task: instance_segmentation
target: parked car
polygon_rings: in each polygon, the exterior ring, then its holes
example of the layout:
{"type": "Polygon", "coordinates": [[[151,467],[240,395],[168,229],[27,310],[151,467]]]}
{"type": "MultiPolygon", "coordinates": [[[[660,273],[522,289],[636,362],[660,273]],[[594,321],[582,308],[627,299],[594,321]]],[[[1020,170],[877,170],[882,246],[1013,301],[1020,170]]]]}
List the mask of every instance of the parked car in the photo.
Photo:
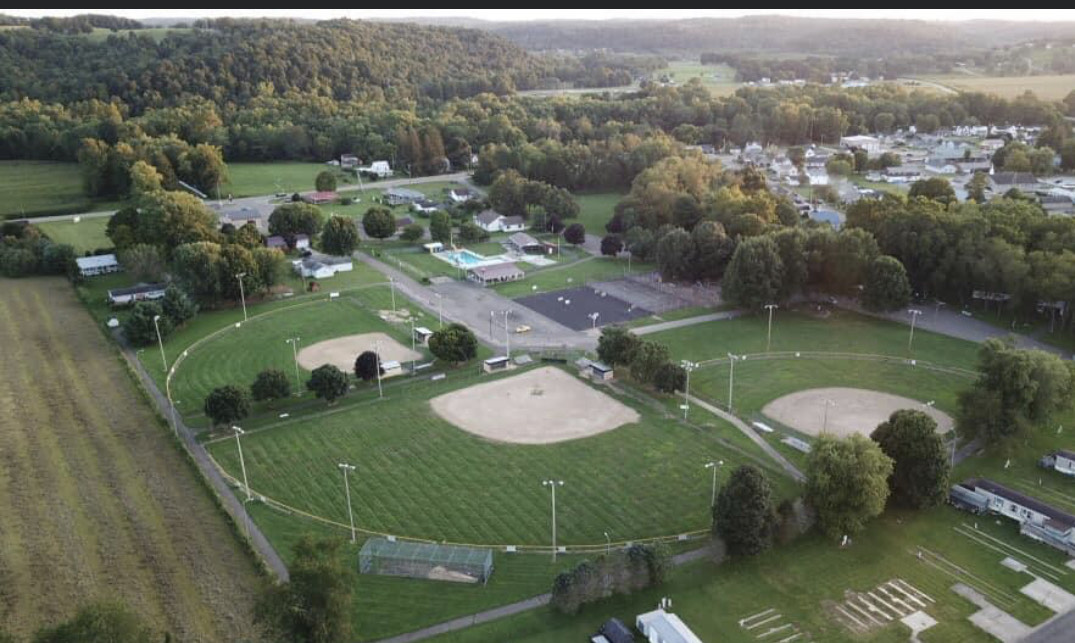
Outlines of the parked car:
{"type": "Polygon", "coordinates": [[[515,333],[519,334],[524,333],[531,331],[531,327],[528,325],[520,325],[515,328],[515,333]]]}

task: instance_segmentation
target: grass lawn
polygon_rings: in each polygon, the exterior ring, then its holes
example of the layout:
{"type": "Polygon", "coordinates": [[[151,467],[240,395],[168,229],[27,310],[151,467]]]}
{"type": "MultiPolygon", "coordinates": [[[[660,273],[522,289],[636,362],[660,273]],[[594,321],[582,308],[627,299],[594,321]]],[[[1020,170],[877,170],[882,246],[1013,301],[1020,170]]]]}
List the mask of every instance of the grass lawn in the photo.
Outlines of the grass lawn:
{"type": "MultiPolygon", "coordinates": [[[[459,429],[434,415],[427,402],[431,397],[487,379],[457,369],[441,382],[420,381],[386,395],[386,399],[303,420],[289,421],[244,435],[243,450],[251,485],[256,491],[291,506],[346,525],[348,510],[334,464],[341,457],[358,466],[355,485],[363,490],[355,501],[355,523],[365,528],[386,533],[457,542],[542,546],[548,543],[548,495],[539,482],[553,474],[567,483],[558,500],[558,542],[569,545],[603,543],[606,530],[615,542],[705,529],[708,523],[709,477],[702,464],[719,457],[733,467],[749,458],[717,441],[719,430],[692,428],[630,398],[620,400],[637,408],[643,420],[600,435],[549,445],[517,445],[484,440],[459,429]]],[[[234,443],[225,440],[209,444],[211,453],[233,476],[239,473],[234,443]]],[[[780,494],[790,493],[794,483],[778,477],[780,494]]]]}
{"type": "Polygon", "coordinates": [[[325,170],[333,171],[337,175],[338,187],[358,184],[356,177],[324,163],[306,162],[249,163],[235,162],[228,164],[229,182],[221,185],[221,190],[225,198],[229,193],[234,197],[256,196],[280,193],[302,193],[314,191],[316,175],[325,170]]]}
{"type": "Polygon", "coordinates": [[[679,86],[685,85],[691,78],[700,78],[703,85],[711,91],[714,95],[721,96],[732,94],[742,85],[735,80],[735,69],[727,65],[704,65],[695,60],[678,60],[669,62],[667,69],[658,71],[657,75],[669,74],[679,86]]]}
{"type": "Polygon", "coordinates": [[[39,229],[52,240],[58,243],[72,245],[79,254],[101,248],[111,248],[113,244],[106,234],[106,229],[109,221],[109,217],[95,217],[91,218],[82,218],[79,222],[67,221],[59,221],[36,224],[39,229]]]}
{"type": "Polygon", "coordinates": [[[974,76],[962,74],[944,75],[921,76],[922,80],[937,83],[961,91],[991,93],[1009,99],[1018,98],[1028,91],[1033,92],[1038,98],[1048,101],[1063,100],[1075,87],[1075,74],[1059,75],[1015,76],[974,76]]]}
{"type": "Polygon", "coordinates": [[[616,204],[625,197],[627,193],[613,192],[599,192],[595,193],[577,193],[573,195],[580,207],[580,215],[567,223],[577,222],[582,223],[588,233],[600,236],[607,234],[605,226],[612,217],[616,204]]]}
{"type": "MultiPolygon", "coordinates": [[[[554,291],[583,285],[587,283],[620,279],[627,273],[627,260],[608,257],[587,257],[575,262],[542,268],[535,268],[526,264],[518,264],[527,274],[522,280],[497,285],[493,287],[498,294],[511,298],[520,297],[540,292],[554,291]]],[[[633,260],[631,267],[631,274],[651,272],[655,265],[633,260]]]]}
{"type": "Polygon", "coordinates": [[[101,210],[111,210],[120,206],[116,202],[94,200],[84,195],[81,175],[77,163],[20,160],[16,161],[0,161],[0,219],[41,216],[101,210]]]}

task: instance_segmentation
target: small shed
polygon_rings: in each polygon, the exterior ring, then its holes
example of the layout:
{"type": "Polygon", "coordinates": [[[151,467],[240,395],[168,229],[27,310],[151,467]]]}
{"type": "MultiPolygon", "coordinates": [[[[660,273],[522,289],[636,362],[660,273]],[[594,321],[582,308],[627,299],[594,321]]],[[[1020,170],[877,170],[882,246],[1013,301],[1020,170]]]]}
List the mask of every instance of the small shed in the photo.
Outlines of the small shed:
{"type": "Polygon", "coordinates": [[[425,327],[420,326],[414,328],[414,337],[420,344],[427,345],[430,338],[433,334],[433,331],[425,327]]]}
{"type": "Polygon", "coordinates": [[[442,242],[432,242],[430,243],[423,244],[423,248],[429,253],[434,254],[444,251],[444,246],[442,242]]]}
{"type": "Polygon", "coordinates": [[[399,361],[391,360],[380,361],[382,373],[382,378],[393,377],[402,374],[402,367],[399,361]]]}
{"type": "Polygon", "coordinates": [[[76,258],[76,264],[82,277],[94,276],[118,272],[121,268],[115,254],[105,254],[76,258]]]}
{"type": "Polygon", "coordinates": [[[335,202],[338,198],[338,194],[334,191],[317,191],[319,192],[308,193],[301,198],[308,203],[315,205],[322,205],[335,202]]]}
{"type": "Polygon", "coordinates": [[[475,282],[483,286],[519,280],[525,277],[525,273],[514,264],[515,263],[502,263],[489,266],[481,266],[469,269],[467,273],[468,280],[475,282]]]}
{"type": "Polygon", "coordinates": [[[505,356],[497,356],[484,360],[483,365],[483,370],[488,373],[506,370],[512,367],[511,360],[505,356]]]}
{"type": "Polygon", "coordinates": [[[591,641],[596,641],[600,643],[634,643],[635,638],[632,632],[623,622],[616,618],[611,618],[602,625],[597,634],[591,641]]]}
{"type": "Polygon", "coordinates": [[[613,367],[600,362],[590,362],[590,374],[593,379],[597,381],[612,381],[614,378],[614,372],[613,367]]]}

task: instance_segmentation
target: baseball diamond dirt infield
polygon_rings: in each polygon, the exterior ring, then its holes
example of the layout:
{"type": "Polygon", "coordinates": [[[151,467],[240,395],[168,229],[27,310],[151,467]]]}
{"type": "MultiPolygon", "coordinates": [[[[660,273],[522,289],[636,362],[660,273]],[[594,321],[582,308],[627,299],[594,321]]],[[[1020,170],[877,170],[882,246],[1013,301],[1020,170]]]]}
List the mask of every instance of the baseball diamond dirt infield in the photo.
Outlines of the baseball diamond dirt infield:
{"type": "Polygon", "coordinates": [[[556,367],[541,367],[521,374],[474,386],[433,398],[430,402],[433,409],[439,416],[465,431],[495,441],[523,444],[548,444],[596,435],[639,420],[639,413],[556,367]]]}
{"type": "Polygon", "coordinates": [[[385,333],[376,332],[340,337],[316,343],[300,350],[298,354],[298,363],[305,369],[310,371],[325,364],[331,364],[346,372],[353,371],[357,356],[367,350],[374,350],[375,342],[382,362],[389,361],[406,362],[423,358],[421,354],[406,347],[385,333]]]}
{"type": "Polygon", "coordinates": [[[590,315],[597,313],[596,325],[600,326],[622,322],[651,315],[652,311],[632,304],[604,291],[595,289],[588,286],[584,286],[518,298],[517,302],[573,330],[584,330],[594,327],[594,321],[590,315]]]}
{"type": "Polygon", "coordinates": [[[819,388],[800,391],[779,398],[767,404],[761,411],[764,415],[791,428],[810,435],[817,435],[824,432],[843,437],[856,433],[868,436],[878,425],[888,419],[894,411],[902,409],[915,409],[928,413],[937,423],[939,433],[945,433],[953,428],[953,419],[945,413],[918,401],[903,397],[864,389],[846,388],[819,388]]]}

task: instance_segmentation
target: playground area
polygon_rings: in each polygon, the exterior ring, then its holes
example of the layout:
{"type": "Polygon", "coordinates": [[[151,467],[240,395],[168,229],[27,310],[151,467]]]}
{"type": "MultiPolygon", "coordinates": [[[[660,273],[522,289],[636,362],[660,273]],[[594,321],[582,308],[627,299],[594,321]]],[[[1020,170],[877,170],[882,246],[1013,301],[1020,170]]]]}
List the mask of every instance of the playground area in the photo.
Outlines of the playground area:
{"type": "Polygon", "coordinates": [[[925,403],[897,395],[856,388],[833,387],[809,389],[785,395],[770,402],[763,407],[762,412],[765,416],[803,433],[814,436],[824,433],[845,437],[856,433],[867,436],[881,423],[887,420],[893,412],[903,409],[913,409],[925,412],[937,422],[937,431],[943,434],[951,430],[954,424],[953,419],[947,414],[925,403]]]}
{"type": "Polygon", "coordinates": [[[405,362],[422,358],[421,354],[406,347],[382,331],[347,336],[326,340],[301,349],[298,354],[298,362],[301,367],[310,371],[324,364],[331,364],[346,372],[353,371],[357,356],[365,351],[376,349],[382,362],[389,361],[405,362]]]}
{"type": "Polygon", "coordinates": [[[607,291],[587,286],[578,287],[533,295],[516,299],[517,302],[573,330],[584,330],[595,327],[624,322],[653,314],[653,311],[622,299],[607,291]]]}
{"type": "Polygon", "coordinates": [[[469,387],[433,398],[430,403],[435,413],[443,419],[468,432],[493,441],[521,444],[547,444],[582,438],[603,433],[639,421],[639,414],[629,407],[584,383],[577,378],[555,367],[543,367],[517,375],[469,387]]]}

